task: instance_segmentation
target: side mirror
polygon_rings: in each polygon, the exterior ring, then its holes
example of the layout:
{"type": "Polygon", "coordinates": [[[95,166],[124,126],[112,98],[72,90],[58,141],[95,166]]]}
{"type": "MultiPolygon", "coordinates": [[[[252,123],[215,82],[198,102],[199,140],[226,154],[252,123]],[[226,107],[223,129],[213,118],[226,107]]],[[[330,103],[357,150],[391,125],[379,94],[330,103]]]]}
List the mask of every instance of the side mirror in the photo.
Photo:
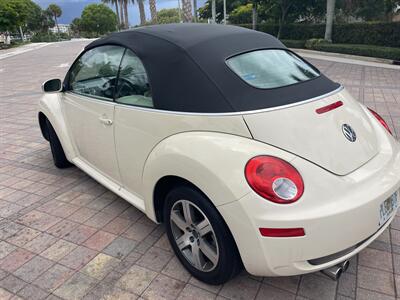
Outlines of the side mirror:
{"type": "Polygon", "coordinates": [[[53,79],[49,80],[44,83],[43,82],[42,88],[43,92],[48,93],[52,93],[61,92],[63,88],[62,83],[60,79],[53,79]]]}

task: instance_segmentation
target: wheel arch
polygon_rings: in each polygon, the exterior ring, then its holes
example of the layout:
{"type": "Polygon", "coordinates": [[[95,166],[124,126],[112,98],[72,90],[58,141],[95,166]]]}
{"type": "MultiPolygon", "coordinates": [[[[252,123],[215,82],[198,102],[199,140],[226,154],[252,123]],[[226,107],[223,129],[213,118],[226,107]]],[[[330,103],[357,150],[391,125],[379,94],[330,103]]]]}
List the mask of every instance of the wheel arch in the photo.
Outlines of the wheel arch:
{"type": "Polygon", "coordinates": [[[49,141],[48,129],[47,126],[46,122],[47,118],[45,114],[44,113],[40,111],[38,114],[38,116],[39,124],[42,135],[45,140],[49,141]]]}
{"type": "Polygon", "coordinates": [[[67,127],[61,105],[62,97],[60,93],[55,93],[53,94],[44,94],[39,102],[38,116],[38,120],[41,131],[44,138],[48,141],[48,137],[46,121],[47,120],[50,122],[56,133],[59,139],[66,156],[70,162],[75,156],[75,151],[71,140],[69,136],[67,127]]]}
{"type": "Polygon", "coordinates": [[[168,175],[159,179],[154,188],[153,197],[153,205],[157,222],[162,223],[164,222],[163,217],[164,200],[168,193],[174,188],[178,186],[189,186],[193,188],[208,198],[196,185],[189,181],[181,177],[177,176],[168,175]]]}
{"type": "Polygon", "coordinates": [[[236,239],[224,217],[219,210],[215,205],[203,191],[193,183],[179,176],[174,176],[168,175],[159,179],[155,186],[153,195],[154,195],[153,203],[154,207],[155,215],[157,222],[161,223],[165,223],[163,219],[164,200],[168,193],[176,187],[181,186],[187,186],[192,188],[198,192],[203,195],[207,202],[215,208],[217,213],[225,225],[232,240],[237,254],[240,261],[241,266],[243,266],[243,262],[236,239]]]}

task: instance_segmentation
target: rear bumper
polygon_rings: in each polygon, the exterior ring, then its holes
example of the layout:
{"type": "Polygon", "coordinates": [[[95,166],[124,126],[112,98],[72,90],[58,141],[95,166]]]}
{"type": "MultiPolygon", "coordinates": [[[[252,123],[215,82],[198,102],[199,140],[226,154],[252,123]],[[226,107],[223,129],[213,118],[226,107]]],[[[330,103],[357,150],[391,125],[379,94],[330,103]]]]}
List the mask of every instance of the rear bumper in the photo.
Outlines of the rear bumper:
{"type": "Polygon", "coordinates": [[[250,274],[261,276],[287,276],[314,272],[334,265],[353,256],[366,247],[388,227],[396,212],[391,217],[383,226],[379,227],[379,208],[381,203],[400,189],[400,151],[398,142],[391,141],[378,155],[366,164],[354,172],[345,176],[336,176],[298,157],[291,162],[302,174],[306,188],[304,195],[298,202],[288,205],[280,205],[272,203],[251,192],[239,200],[219,207],[218,208],[231,230],[239,249],[245,267],[250,274]],[[304,228],[306,233],[304,237],[281,238],[262,237],[259,232],[261,227],[270,228],[304,228]]]}

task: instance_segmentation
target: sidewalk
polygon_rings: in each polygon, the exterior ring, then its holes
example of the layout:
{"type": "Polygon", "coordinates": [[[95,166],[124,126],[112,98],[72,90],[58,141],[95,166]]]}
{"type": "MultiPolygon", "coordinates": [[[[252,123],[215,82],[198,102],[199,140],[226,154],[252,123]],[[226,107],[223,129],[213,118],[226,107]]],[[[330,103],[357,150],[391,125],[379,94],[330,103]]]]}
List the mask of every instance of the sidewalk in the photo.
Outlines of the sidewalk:
{"type": "Polygon", "coordinates": [[[31,43],[19,47],[2,50],[0,50],[0,60],[17,55],[23,53],[42,48],[51,44],[52,43],[31,43]]]}
{"type": "Polygon", "coordinates": [[[363,66],[376,67],[390,69],[400,70],[400,66],[392,64],[392,60],[370,57],[352,55],[328,52],[324,52],[312,50],[302,49],[290,49],[293,51],[303,57],[336,62],[342,63],[362,65],[363,66]]]}

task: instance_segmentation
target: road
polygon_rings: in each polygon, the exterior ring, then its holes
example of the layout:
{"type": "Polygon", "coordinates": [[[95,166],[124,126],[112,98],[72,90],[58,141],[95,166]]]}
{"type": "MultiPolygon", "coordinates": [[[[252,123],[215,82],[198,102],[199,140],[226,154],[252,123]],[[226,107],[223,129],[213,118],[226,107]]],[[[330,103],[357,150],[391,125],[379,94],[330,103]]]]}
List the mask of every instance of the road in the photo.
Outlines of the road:
{"type": "MultiPolygon", "coordinates": [[[[33,50],[5,56],[0,51],[0,299],[9,299],[15,295],[28,299],[79,299],[84,297],[98,299],[104,297],[134,299],[140,296],[144,298],[192,299],[293,299],[395,299],[400,285],[400,217],[396,217],[390,229],[384,232],[380,238],[353,260],[350,268],[337,283],[319,274],[281,278],[262,278],[250,276],[244,272],[238,277],[223,286],[207,286],[190,277],[173,256],[162,227],[154,225],[140,212],[101,186],[77,169],[57,170],[53,166],[48,144],[41,136],[37,123],[37,103],[41,93],[41,83],[50,78],[63,78],[74,58],[88,41],[74,41],[45,45],[33,50]]],[[[342,83],[356,99],[375,109],[384,116],[395,133],[400,137],[400,70],[325,60],[309,59],[323,72],[334,80],[342,83]]]]}

